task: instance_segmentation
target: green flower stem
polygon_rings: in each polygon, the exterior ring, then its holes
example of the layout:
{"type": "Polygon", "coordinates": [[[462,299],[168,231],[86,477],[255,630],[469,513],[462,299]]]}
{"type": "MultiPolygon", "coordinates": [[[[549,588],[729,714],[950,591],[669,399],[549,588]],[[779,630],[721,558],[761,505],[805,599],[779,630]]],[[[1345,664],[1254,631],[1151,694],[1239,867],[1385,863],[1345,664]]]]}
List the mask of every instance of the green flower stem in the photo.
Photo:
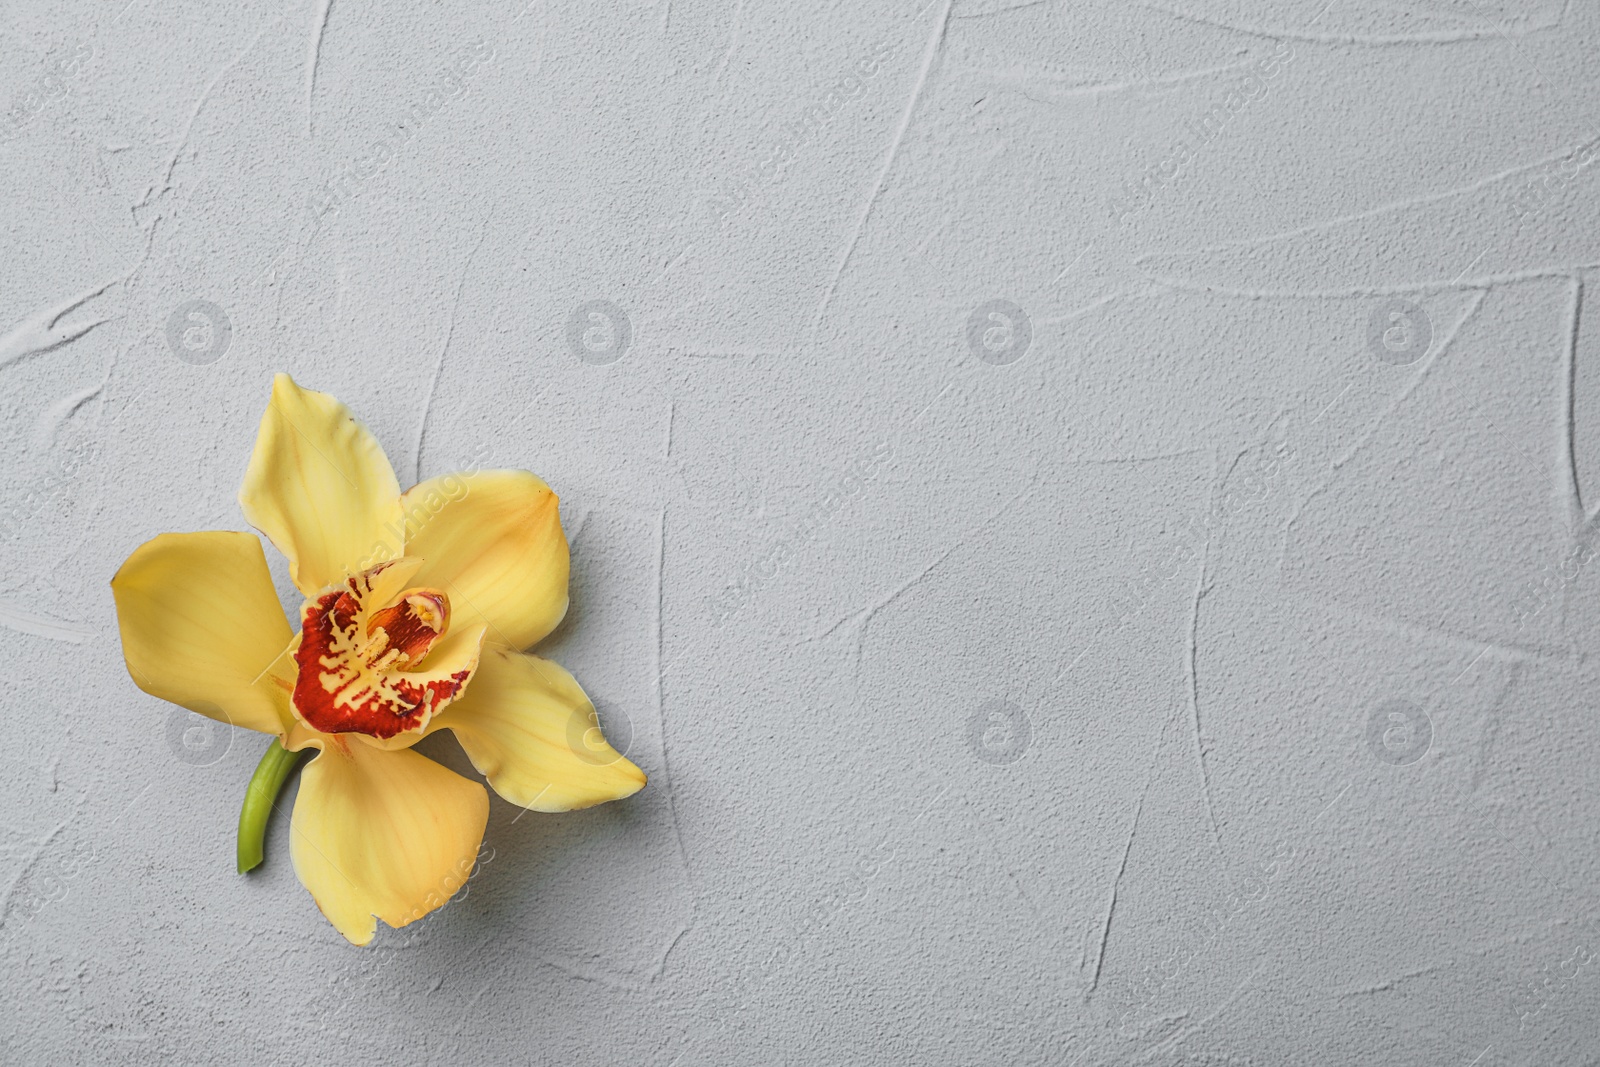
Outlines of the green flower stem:
{"type": "Polygon", "coordinates": [[[264,838],[268,819],[281,789],[303,754],[285,750],[275,738],[264,753],[247,787],[239,821],[237,847],[237,871],[242,874],[258,866],[263,860],[264,838]]]}

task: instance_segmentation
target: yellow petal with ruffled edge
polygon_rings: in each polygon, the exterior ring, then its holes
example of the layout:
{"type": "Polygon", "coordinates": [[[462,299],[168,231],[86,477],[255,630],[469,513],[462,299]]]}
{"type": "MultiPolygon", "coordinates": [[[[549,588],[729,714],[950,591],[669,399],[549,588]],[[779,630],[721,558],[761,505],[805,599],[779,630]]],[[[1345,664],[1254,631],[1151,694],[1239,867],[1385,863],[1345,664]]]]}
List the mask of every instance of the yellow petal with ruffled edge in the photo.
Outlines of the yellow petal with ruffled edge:
{"type": "Polygon", "coordinates": [[[431,478],[407,491],[401,499],[406,536],[405,553],[427,561],[413,579],[420,586],[443,589],[450,596],[453,624],[488,623],[490,640],[514,649],[526,649],[551,632],[565,615],[568,604],[569,549],[561,527],[557,495],[541,480],[527,471],[487,471],[431,478]]]}
{"type": "Polygon", "coordinates": [[[248,521],[268,536],[289,561],[294,584],[308,597],[345,577],[400,555],[403,533],[399,520],[399,487],[391,466],[379,443],[342,403],[328,394],[302,389],[286,373],[275,376],[272,395],[260,424],[254,449],[238,499],[248,521]]]}
{"type": "Polygon", "coordinates": [[[563,812],[630,796],[647,784],[644,772],[604,741],[593,705],[573,676],[554,662],[486,644],[475,675],[462,696],[435,717],[428,731],[452,729],[472,763],[503,799],[540,812],[563,812]]]}
{"type": "Polygon", "coordinates": [[[259,538],[246,532],[164,533],[136,548],[111,581],[125,659],[132,679],[145,692],[221,721],[267,733],[279,733],[290,726],[288,692],[263,675],[294,636],[275,592],[259,538]]]}
{"type": "Polygon", "coordinates": [[[303,771],[291,823],[291,857],[296,874],[334,927],[353,944],[366,945],[376,933],[376,918],[398,929],[442,906],[465,883],[481,844],[489,811],[485,788],[410,750],[387,751],[323,734],[322,750],[303,771]]]}

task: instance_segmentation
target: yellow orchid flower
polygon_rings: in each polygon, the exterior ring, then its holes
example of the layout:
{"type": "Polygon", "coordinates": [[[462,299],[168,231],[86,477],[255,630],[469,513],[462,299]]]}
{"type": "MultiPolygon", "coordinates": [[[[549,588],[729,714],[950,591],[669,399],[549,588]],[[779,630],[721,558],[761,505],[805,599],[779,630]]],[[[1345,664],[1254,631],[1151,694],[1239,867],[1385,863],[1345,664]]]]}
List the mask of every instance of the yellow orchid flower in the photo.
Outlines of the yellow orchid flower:
{"type": "Polygon", "coordinates": [[[297,876],[334,927],[353,944],[368,944],[379,920],[404,927],[445,903],[469,874],[486,828],[489,801],[483,787],[409,749],[434,730],[451,729],[474,766],[502,798],[533,811],[560,812],[627,797],[645,785],[645,775],[599,736],[593,704],[565,669],[523,651],[553,631],[568,609],[569,556],[555,494],[542,480],[524,471],[480,471],[429,479],[402,494],[388,459],[369,431],[334,396],[307,390],[278,374],[239,496],[245,517],[287,557],[293,582],[305,597],[297,633],[285,618],[257,536],[223,531],[163,534],[137,548],[111,580],[129,675],[143,691],[222,722],[275,735],[247,791],[239,838],[239,870],[259,864],[267,811],[303,750],[317,750],[303,774],[291,822],[291,858],[297,876]]]}

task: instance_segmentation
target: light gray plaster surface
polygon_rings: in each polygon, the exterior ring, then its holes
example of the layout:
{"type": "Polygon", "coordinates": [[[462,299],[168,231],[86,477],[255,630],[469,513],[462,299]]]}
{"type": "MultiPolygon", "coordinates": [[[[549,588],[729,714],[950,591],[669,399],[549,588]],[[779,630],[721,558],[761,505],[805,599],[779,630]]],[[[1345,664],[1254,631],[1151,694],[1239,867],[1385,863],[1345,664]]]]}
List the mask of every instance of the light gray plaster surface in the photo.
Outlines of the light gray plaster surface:
{"type": "MultiPolygon", "coordinates": [[[[803,6],[738,0],[380,4],[364,0],[67,0],[0,11],[0,715],[1,1063],[874,1064],[1506,1065],[1600,1063],[1599,704],[1600,509],[1600,10],[1589,0],[1090,0],[891,0],[803,6]],[[493,800],[484,858],[463,900],[360,951],[342,941],[292,875],[286,818],[275,819],[259,872],[233,873],[233,825],[262,737],[215,728],[136,689],[123,666],[108,579],[133,548],[161,531],[245,528],[235,497],[275,370],[347,401],[387,448],[403,483],[471,466],[533,469],[559,491],[573,555],[572,614],[542,651],[571,668],[650,785],[630,801],[554,817],[493,800]]],[[[471,775],[445,735],[423,750],[471,775]]]]}

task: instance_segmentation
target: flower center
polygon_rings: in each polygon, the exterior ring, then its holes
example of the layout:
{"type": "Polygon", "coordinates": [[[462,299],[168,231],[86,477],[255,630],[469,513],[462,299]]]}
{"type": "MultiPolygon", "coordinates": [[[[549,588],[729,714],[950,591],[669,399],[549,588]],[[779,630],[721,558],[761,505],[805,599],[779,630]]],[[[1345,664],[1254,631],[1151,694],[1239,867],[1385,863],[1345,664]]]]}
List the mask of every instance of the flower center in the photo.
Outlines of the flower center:
{"type": "MultiPolygon", "coordinates": [[[[448,621],[448,600],[443,593],[419,588],[407,594],[397,603],[372,613],[366,627],[366,636],[356,651],[371,669],[381,669],[390,665],[402,665],[420,660],[442,634],[448,621]]],[[[351,608],[336,604],[336,615],[343,608],[347,613],[351,608]]],[[[349,595],[342,594],[340,600],[345,601],[349,595]]]]}
{"type": "Polygon", "coordinates": [[[449,599],[441,590],[403,587],[419,568],[421,560],[396,560],[374,567],[319,595],[302,609],[302,640],[294,655],[299,669],[292,700],[296,712],[307,724],[324,733],[356,732],[382,738],[421,728],[434,713],[459,694],[476,667],[476,648],[471,649],[470,661],[451,655],[443,665],[424,662],[449,631],[449,599]]]}

